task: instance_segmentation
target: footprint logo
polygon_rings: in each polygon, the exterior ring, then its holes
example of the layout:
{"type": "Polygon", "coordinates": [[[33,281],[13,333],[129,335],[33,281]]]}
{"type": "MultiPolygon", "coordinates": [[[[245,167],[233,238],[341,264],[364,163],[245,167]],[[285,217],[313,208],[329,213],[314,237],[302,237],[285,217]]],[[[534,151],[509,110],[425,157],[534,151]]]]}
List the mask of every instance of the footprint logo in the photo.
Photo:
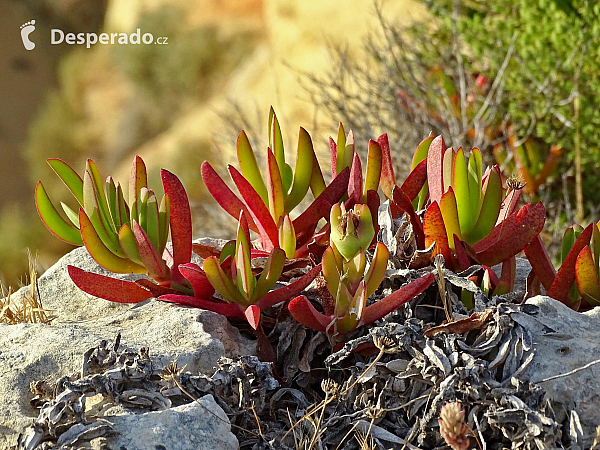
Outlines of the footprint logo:
{"type": "Polygon", "coordinates": [[[35,30],[35,20],[31,20],[30,22],[26,22],[25,24],[21,25],[21,35],[23,44],[26,50],[32,50],[35,48],[35,44],[29,39],[29,35],[35,30]]]}

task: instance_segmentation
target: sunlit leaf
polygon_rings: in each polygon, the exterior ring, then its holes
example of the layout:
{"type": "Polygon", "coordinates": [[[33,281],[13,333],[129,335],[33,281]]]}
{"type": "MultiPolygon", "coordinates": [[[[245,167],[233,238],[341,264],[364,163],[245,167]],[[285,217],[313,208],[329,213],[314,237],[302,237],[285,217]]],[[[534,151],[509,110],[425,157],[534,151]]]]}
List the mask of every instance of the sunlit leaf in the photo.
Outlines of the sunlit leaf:
{"type": "Polygon", "coordinates": [[[152,295],[149,291],[130,281],[116,279],[102,275],[85,271],[76,267],[68,265],[67,268],[70,278],[79,289],[93,296],[114,302],[123,303],[137,303],[152,297],[152,295]]]}
{"type": "MultiPolygon", "coordinates": [[[[245,208],[244,204],[231,190],[207,161],[204,161],[201,166],[201,175],[207,189],[211,194],[217,203],[229,214],[237,220],[241,211],[245,208]]],[[[249,222],[249,226],[252,231],[259,232],[257,227],[253,222],[249,222]]],[[[257,194],[259,198],[261,197],[257,194]]]]}
{"type": "Polygon", "coordinates": [[[177,274],[177,268],[180,264],[184,264],[191,261],[192,247],[192,223],[190,207],[188,197],[184,188],[180,180],[174,174],[162,168],[160,172],[163,188],[165,193],[169,198],[170,207],[169,220],[173,250],[172,248],[173,260],[173,271],[177,274]]]}
{"type": "Polygon", "coordinates": [[[63,241],[73,245],[83,245],[83,243],[79,230],[68,223],[58,212],[49,198],[41,182],[38,182],[35,190],[35,202],[38,213],[44,224],[50,232],[63,241]]]}
{"type": "Polygon", "coordinates": [[[250,143],[245,132],[241,131],[237,139],[236,145],[238,162],[242,173],[260,196],[264,203],[268,204],[267,189],[263,179],[250,143]]]}
{"type": "Polygon", "coordinates": [[[311,138],[307,131],[301,127],[299,133],[298,142],[297,157],[292,187],[291,191],[285,200],[285,211],[290,212],[300,203],[305,196],[309,188],[313,172],[313,164],[315,159],[313,145],[311,138]]]}
{"type": "Polygon", "coordinates": [[[380,185],[384,194],[388,199],[392,199],[392,191],[396,183],[396,181],[391,156],[389,143],[387,134],[383,134],[376,140],[381,149],[382,158],[381,167],[381,176],[380,185]]]}
{"type": "Polygon", "coordinates": [[[368,149],[366,173],[363,189],[362,202],[366,204],[367,192],[371,190],[377,191],[378,189],[382,172],[382,150],[380,146],[377,142],[370,140],[368,145],[368,149]]]}
{"type": "Polygon", "coordinates": [[[427,170],[429,195],[432,202],[439,202],[444,192],[443,165],[443,160],[446,150],[446,146],[442,136],[438,136],[430,143],[427,159],[427,170]]]}
{"type": "Polygon", "coordinates": [[[221,267],[219,260],[215,257],[208,257],[203,264],[203,269],[210,283],[219,294],[229,301],[236,303],[242,306],[247,306],[247,300],[242,295],[232,281],[227,276],[221,267]]]}
{"type": "Polygon", "coordinates": [[[447,234],[448,243],[451,249],[455,250],[454,240],[453,236],[455,235],[462,240],[462,235],[459,220],[456,198],[452,187],[451,186],[447,192],[441,198],[439,206],[443,219],[447,234]]]}
{"type": "Polygon", "coordinates": [[[428,274],[405,285],[383,299],[371,305],[366,307],[361,325],[368,325],[382,318],[386,315],[395,310],[404,304],[411,300],[424,291],[431,285],[435,278],[433,274],[428,274]]]}
{"type": "Polygon", "coordinates": [[[254,295],[252,300],[255,301],[259,300],[267,294],[274,286],[280,277],[285,266],[286,259],[284,251],[279,248],[274,248],[269,255],[269,256],[256,284],[254,295]]]}
{"type": "Polygon", "coordinates": [[[370,297],[374,293],[381,283],[385,275],[389,256],[389,252],[387,248],[383,243],[379,242],[375,249],[374,255],[369,268],[364,277],[366,292],[366,297],[370,297]]]}
{"type": "Polygon", "coordinates": [[[67,163],[60,159],[56,158],[48,158],[46,161],[75,197],[81,206],[83,206],[83,180],[67,163]]]}
{"type": "Polygon", "coordinates": [[[289,311],[296,321],[307,327],[318,331],[325,332],[332,319],[317,311],[307,298],[306,296],[302,295],[291,300],[288,306],[289,311]]]}
{"type": "Polygon", "coordinates": [[[576,261],[575,270],[575,275],[578,291],[587,303],[592,306],[600,306],[600,282],[598,278],[598,269],[595,263],[589,246],[585,246],[579,254],[576,261]]]}
{"type": "Polygon", "coordinates": [[[547,295],[564,303],[568,302],[567,298],[570,290],[575,280],[576,269],[575,269],[577,258],[582,250],[589,244],[595,224],[592,223],[583,231],[575,241],[571,249],[557,273],[547,295]]]}
{"type": "Polygon", "coordinates": [[[139,255],[136,238],[133,232],[128,224],[124,224],[121,228],[118,235],[120,244],[121,247],[128,259],[140,265],[143,264],[139,255]]]}
{"type": "Polygon", "coordinates": [[[80,208],[79,215],[79,220],[81,228],[81,236],[86,247],[91,256],[95,259],[98,264],[110,271],[117,273],[139,273],[137,274],[148,273],[146,268],[127,259],[116,256],[113,252],[106,247],[98,235],[95,228],[88,217],[84,210],[80,208]]]}

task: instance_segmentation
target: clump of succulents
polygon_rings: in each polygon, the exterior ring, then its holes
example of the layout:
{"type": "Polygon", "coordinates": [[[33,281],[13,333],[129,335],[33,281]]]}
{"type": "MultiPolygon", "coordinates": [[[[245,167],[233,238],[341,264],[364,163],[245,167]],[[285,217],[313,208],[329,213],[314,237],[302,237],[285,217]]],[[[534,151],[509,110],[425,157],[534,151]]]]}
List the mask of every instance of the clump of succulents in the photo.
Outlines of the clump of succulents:
{"type": "MultiPolygon", "coordinates": [[[[148,277],[129,282],[69,267],[69,274],[78,287],[95,296],[117,302],[137,302],[150,298],[213,311],[232,319],[245,321],[262,336],[261,315],[277,305],[287,309],[299,323],[327,334],[334,347],[343,343],[347,334],[378,320],[425,291],[434,282],[437,267],[382,298],[379,288],[388,268],[389,250],[378,239],[378,211],[381,191],[395,219],[403,215],[410,224],[417,248],[430,258],[442,255],[446,267],[457,272],[475,266],[480,267],[470,275],[487,296],[504,294],[512,291],[515,277],[515,257],[522,249],[531,262],[534,274],[549,295],[577,309],[583,301],[590,306],[600,304],[600,223],[568,229],[565,235],[562,265],[556,273],[539,236],[546,218],[543,204],[518,206],[523,184],[502,181],[498,165],[484,169],[481,151],[446,148],[443,137],[430,135],[415,150],[410,175],[400,184],[396,182],[387,134],[369,142],[364,174],[353,136],[340,123],[337,139],[330,139],[332,182],[326,183],[309,134],[300,128],[295,170],[287,163],[278,119],[272,109],[269,118],[269,140],[263,172],[244,131],[237,138],[237,154],[240,169],[227,167],[240,196],[236,195],[207,161],[201,167],[203,181],[219,205],[238,221],[237,236],[221,249],[192,243],[191,213],[186,191],[176,176],[163,169],[161,173],[164,195],[160,201],[147,184],[146,167],[139,156],[133,160],[127,202],[121,185],[109,177],[103,182],[96,164],[89,159],[82,177],[63,161],[49,158],[48,163],[80,204],[77,213],[62,202],[63,217],[53,205],[40,181],[35,190],[36,205],[42,221],[55,236],[74,245],[84,245],[92,257],[110,272],[144,274],[148,277]],[[307,296],[306,290],[317,277],[317,298],[307,296]],[[311,190],[313,199],[303,211],[295,212],[311,190]],[[502,263],[501,275],[495,275],[490,266],[502,263]],[[204,260],[200,265],[191,261],[193,251],[204,260]],[[293,268],[294,272],[295,280],[285,274],[293,268]],[[170,235],[173,246],[166,245],[170,235]]],[[[463,292],[463,301],[470,306],[469,293],[463,292]]]]}

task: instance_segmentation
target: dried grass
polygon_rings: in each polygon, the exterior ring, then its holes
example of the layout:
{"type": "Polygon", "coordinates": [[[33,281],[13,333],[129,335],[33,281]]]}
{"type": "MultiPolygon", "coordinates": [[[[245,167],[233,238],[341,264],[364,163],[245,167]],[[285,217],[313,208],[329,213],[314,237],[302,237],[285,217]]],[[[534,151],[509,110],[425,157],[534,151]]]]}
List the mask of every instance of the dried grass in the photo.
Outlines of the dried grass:
{"type": "Polygon", "coordinates": [[[50,315],[48,310],[44,309],[41,301],[37,284],[36,258],[28,252],[29,268],[29,291],[23,295],[20,302],[12,300],[13,291],[11,287],[6,288],[4,285],[0,284],[0,323],[11,325],[22,323],[49,323],[55,316],[50,315]]]}

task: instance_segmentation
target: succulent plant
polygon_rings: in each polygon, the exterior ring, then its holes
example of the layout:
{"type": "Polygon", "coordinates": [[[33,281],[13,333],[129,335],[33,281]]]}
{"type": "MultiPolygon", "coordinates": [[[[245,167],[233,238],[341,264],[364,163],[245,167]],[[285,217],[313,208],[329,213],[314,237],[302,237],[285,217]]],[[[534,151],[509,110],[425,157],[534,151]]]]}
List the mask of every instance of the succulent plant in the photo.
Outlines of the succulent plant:
{"type": "Polygon", "coordinates": [[[600,305],[600,265],[600,222],[591,224],[584,229],[577,224],[567,229],[564,234],[560,258],[561,266],[556,271],[540,238],[535,239],[525,250],[526,255],[532,265],[532,269],[549,296],[566,304],[577,311],[581,307],[582,298],[590,306],[600,305]]]}
{"type": "Polygon", "coordinates": [[[331,245],[323,254],[323,275],[331,298],[325,297],[322,306],[326,314],[318,312],[305,295],[297,297],[289,303],[289,311],[295,319],[306,326],[328,333],[334,342],[343,341],[343,336],[359,327],[376,321],[422,292],[432,283],[434,277],[430,274],[412,282],[372,305],[367,306],[367,300],[376,290],[385,275],[389,253],[384,243],[377,243],[372,260],[368,268],[365,253],[374,237],[371,214],[367,205],[355,205],[353,210],[346,211],[343,205],[338,204],[332,207],[330,221],[332,225],[331,245]]]}
{"type": "Polygon", "coordinates": [[[311,283],[321,270],[321,265],[314,266],[303,276],[294,282],[278,289],[272,290],[282,274],[286,261],[285,252],[279,248],[272,249],[258,277],[253,273],[251,246],[248,222],[242,210],[238,223],[237,237],[233,246],[225,246],[219,258],[212,256],[205,258],[202,269],[192,262],[181,266],[181,271],[194,289],[194,296],[178,294],[161,295],[160,300],[168,301],[210,310],[232,318],[245,318],[254,329],[258,328],[261,311],[296,296],[311,283]],[[215,290],[221,298],[213,297],[215,290]]]}
{"type": "Polygon", "coordinates": [[[202,164],[202,177],[208,190],[222,208],[237,219],[241,211],[245,211],[249,218],[249,228],[259,234],[259,241],[263,250],[268,251],[278,247],[284,249],[288,258],[301,257],[308,253],[308,245],[315,234],[316,226],[333,204],[340,200],[347,190],[349,178],[349,169],[341,172],[328,187],[325,184],[322,173],[314,152],[310,135],[301,127],[299,134],[296,165],[295,172],[285,161],[285,152],[279,122],[271,107],[269,118],[269,145],[266,161],[267,165],[266,180],[262,177],[254,152],[245,133],[241,131],[237,141],[237,153],[241,172],[232,166],[228,166],[229,173],[242,198],[236,196],[207,161],[202,164]],[[290,217],[290,213],[305,197],[310,187],[315,198],[314,202],[293,221],[290,217]]]}
{"type": "Polygon", "coordinates": [[[49,198],[41,182],[37,184],[35,194],[37,210],[46,227],[57,237],[74,245],[85,245],[91,256],[104,268],[115,273],[129,273],[146,274],[157,283],[149,282],[142,286],[94,274],[89,274],[76,268],[68,268],[73,280],[83,291],[118,302],[140,301],[166,289],[189,291],[189,285],[179,271],[179,265],[190,262],[192,250],[191,242],[192,238],[191,216],[187,195],[179,179],[167,170],[160,171],[165,194],[159,204],[153,191],[148,189],[146,168],[141,158],[136,156],[132,164],[129,187],[129,202],[125,201],[122,187],[109,176],[103,186],[98,168],[93,160],[88,160],[83,178],[78,175],[68,164],[59,159],[48,159],[49,164],[75,197],[80,206],[77,214],[65,204],[61,203],[68,221],[59,214],[49,198]],[[173,243],[172,252],[165,248],[170,231],[173,243]]]}
{"type": "Polygon", "coordinates": [[[435,244],[437,253],[442,253],[448,267],[465,269],[473,262],[491,266],[509,260],[522,250],[540,233],[545,221],[545,210],[541,202],[533,206],[527,205],[516,211],[520,194],[520,185],[506,190],[502,185],[499,168],[495,166],[483,172],[481,152],[473,148],[467,158],[463,150],[447,149],[442,136],[429,136],[418,146],[413,159],[413,171],[401,188],[395,187],[392,194],[393,205],[400,211],[406,212],[410,218],[419,245],[423,248],[435,244]],[[424,206],[428,199],[429,203],[421,222],[415,211],[415,207],[424,206]]]}

